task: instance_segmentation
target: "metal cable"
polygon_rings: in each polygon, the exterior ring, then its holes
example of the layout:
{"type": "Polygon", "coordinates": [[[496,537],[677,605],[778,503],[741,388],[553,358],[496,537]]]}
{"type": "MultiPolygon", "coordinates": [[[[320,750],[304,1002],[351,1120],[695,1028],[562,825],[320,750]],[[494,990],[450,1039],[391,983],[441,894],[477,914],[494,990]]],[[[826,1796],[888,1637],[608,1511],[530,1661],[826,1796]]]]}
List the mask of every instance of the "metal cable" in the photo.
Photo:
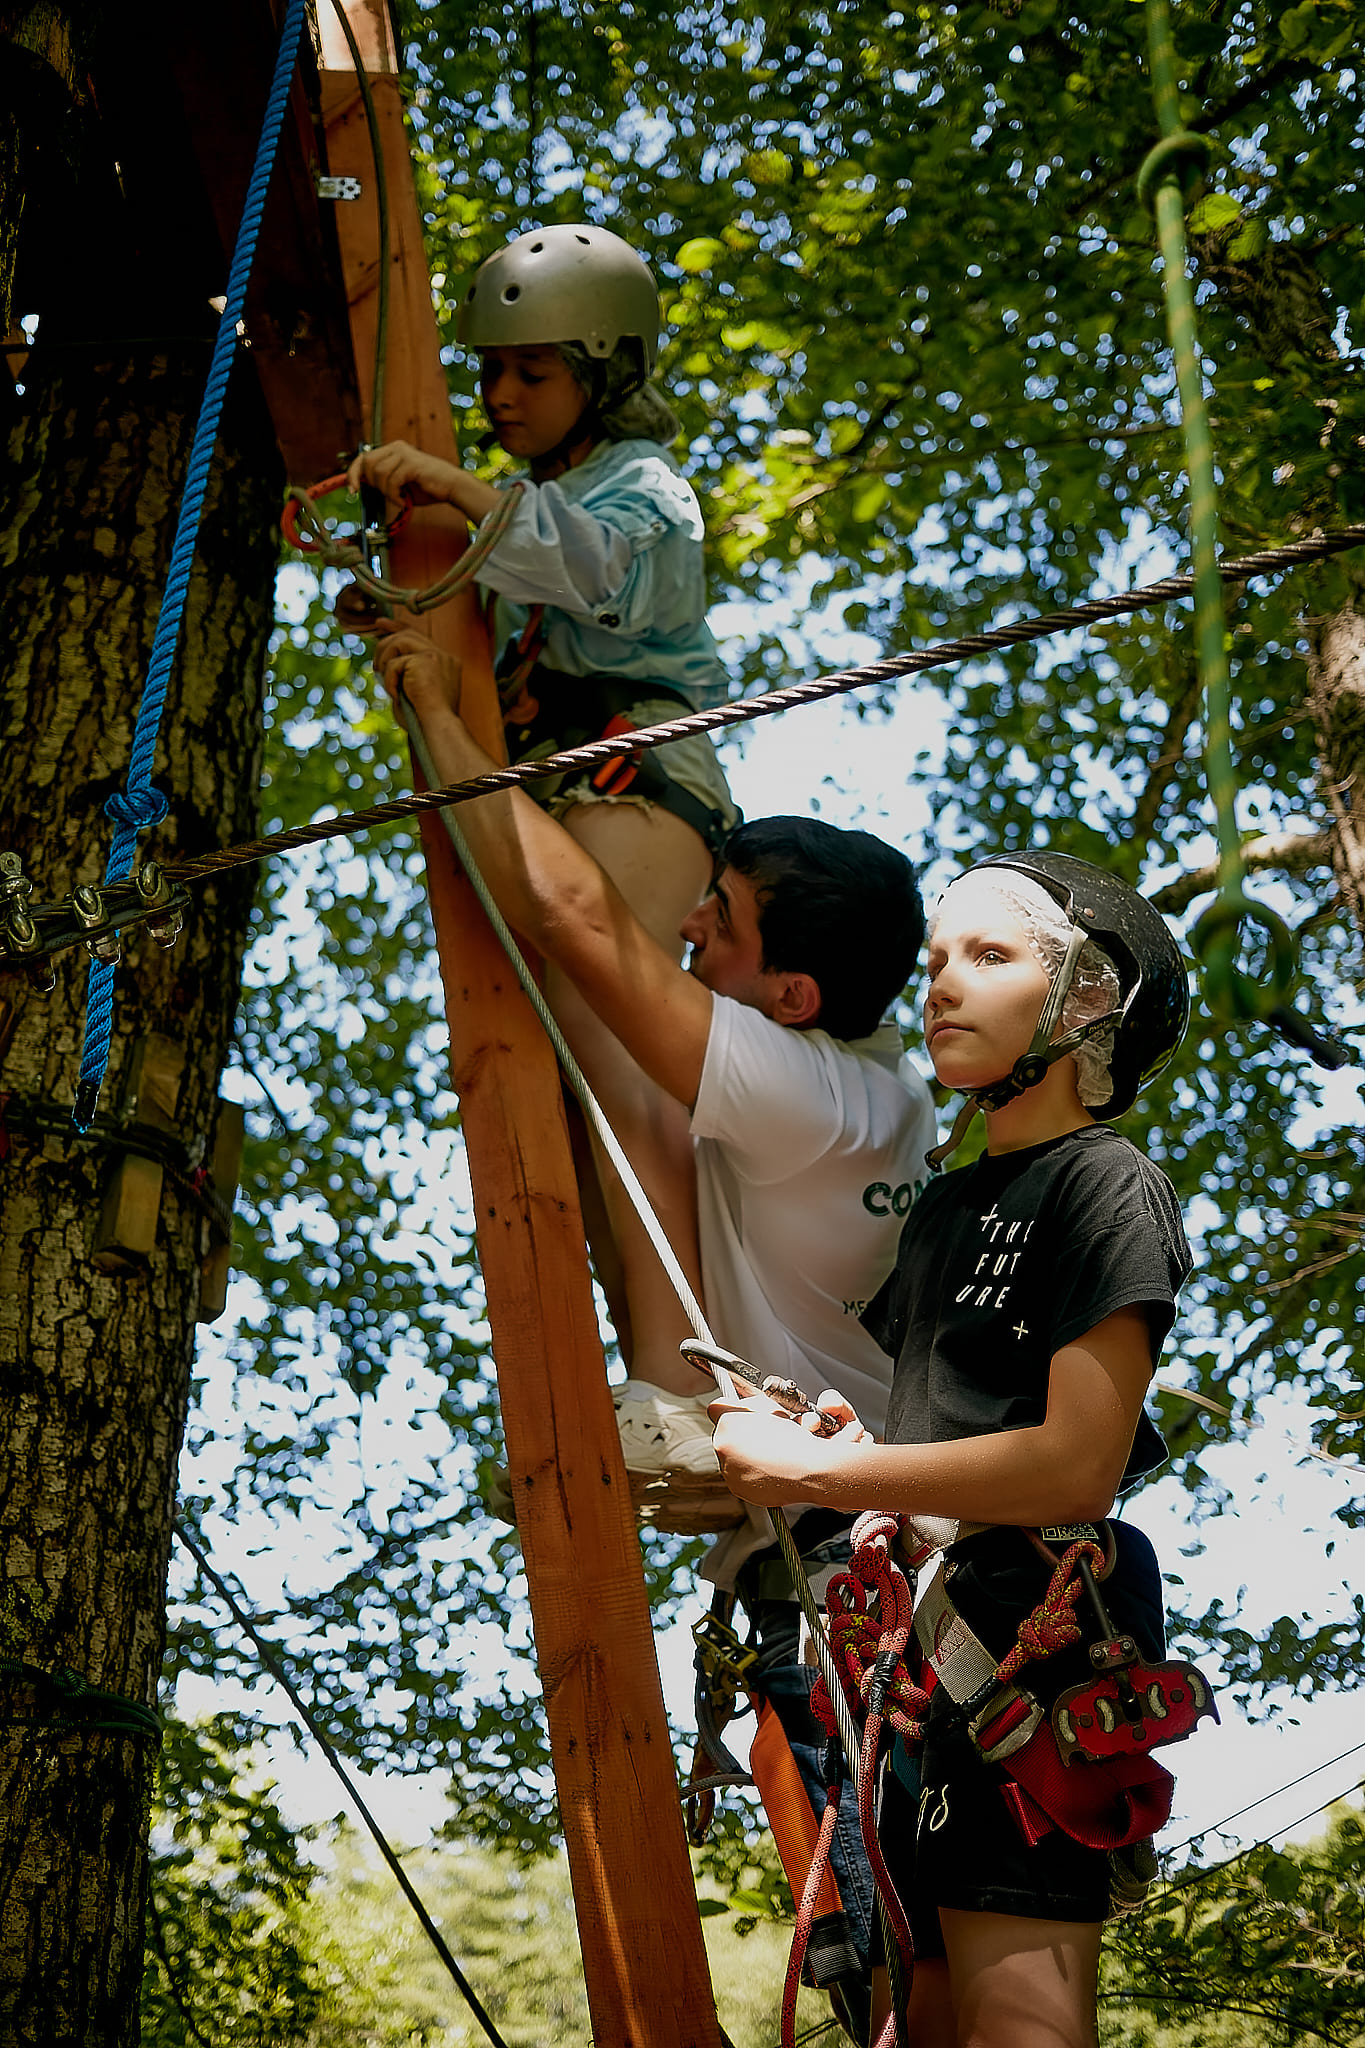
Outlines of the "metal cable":
{"type": "Polygon", "coordinates": [[[282,1689],[342,1783],[435,1950],[494,2048],[509,2048],[449,1948],[337,1752],[270,1645],[224,1579],[216,1571],[197,1541],[177,1518],[173,1532],[224,1601],[234,1621],[254,1647],[265,1671],[282,1689]]]}
{"type": "MultiPolygon", "coordinates": [[[[354,812],[315,821],[164,867],[168,881],[187,882],[335,837],[343,837],[431,810],[441,810],[484,794],[637,754],[692,734],[717,730],[882,682],[952,664],[998,649],[1042,639],[1083,625],[1132,613],[1192,594],[1194,577],[1182,573],[1127,592],[881,660],[630,732],[354,812]]],[[[1365,544],[1365,523],[1220,563],[1217,572],[1225,582],[1239,582],[1331,556],[1365,544]]]]}

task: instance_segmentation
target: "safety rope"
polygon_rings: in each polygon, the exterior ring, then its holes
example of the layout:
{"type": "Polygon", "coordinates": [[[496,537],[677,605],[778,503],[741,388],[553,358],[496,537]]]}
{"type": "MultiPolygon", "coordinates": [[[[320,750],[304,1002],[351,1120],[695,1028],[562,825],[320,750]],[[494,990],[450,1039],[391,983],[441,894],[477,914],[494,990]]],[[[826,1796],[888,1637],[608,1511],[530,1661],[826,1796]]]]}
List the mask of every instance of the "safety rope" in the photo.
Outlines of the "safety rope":
{"type": "Polygon", "coordinates": [[[12,1657],[0,1657],[0,1679],[34,1688],[35,1708],[27,1713],[0,1711],[0,1719],[7,1725],[48,1725],[65,1730],[145,1737],[161,1742],[163,1730],[159,1713],[137,1700],[93,1686],[81,1673],[70,1667],[43,1668],[12,1657]]]}
{"type": "MultiPolygon", "coordinates": [[[[478,570],[493,552],[515,516],[524,486],[515,482],[502,493],[455,564],[430,586],[411,588],[398,585],[371,567],[367,550],[356,541],[335,536],[317,516],[313,500],[343,486],[346,477],[338,475],[304,490],[292,488],[281,524],[285,540],[302,553],[332,566],[349,569],[356,583],[387,615],[394,606],[423,614],[444,605],[475,578],[478,570]]],[[[387,530],[391,539],[406,521],[406,513],[387,530]]]]}
{"type": "MultiPolygon", "coordinates": [[[[810,1708],[832,1737],[836,1728],[839,1704],[858,1703],[864,1714],[860,1761],[853,1775],[860,1831],[876,1889],[885,1957],[893,1992],[892,2011],[876,2048],[891,2048],[901,2040],[901,2023],[914,1979],[914,1946],[909,1922],[883,1856],[875,1811],[876,1775],[886,1723],[908,1743],[920,1743],[930,1696],[914,1679],[905,1662],[913,1621],[912,1587],[891,1552],[902,1522],[899,1515],[871,1509],[854,1522],[848,1566],[831,1580],[825,1594],[836,1684],[823,1669],[811,1692],[810,1708]]],[[[795,1941],[784,1997],[784,2029],[794,2029],[796,1984],[799,1971],[795,1941]]],[[[831,1787],[817,1848],[832,1841],[839,1790],[831,1787]]],[[[801,1905],[813,1907],[824,1869],[814,1860],[801,1905]]],[[[798,1922],[798,1939],[809,1929],[798,1922]]]]}
{"type": "Polygon", "coordinates": [[[1152,207],[1157,225],[1170,341],[1176,366],[1189,481],[1196,648],[1205,701],[1204,740],[1207,782],[1215,810],[1219,866],[1218,896],[1196,923],[1191,940],[1209,1008],[1221,1021],[1274,1020],[1276,1011],[1286,1009],[1297,971],[1297,946],[1286,924],[1277,914],[1248,895],[1236,811],[1237,785],[1231,738],[1232,700],[1226,625],[1218,562],[1219,533],[1213,446],[1206,403],[1184,224],[1184,208],[1196,189],[1211,152],[1209,138],[1186,130],[1181,122],[1175,52],[1167,0],[1146,0],[1149,50],[1154,99],[1162,136],[1144,162],[1138,175],[1138,195],[1152,207]],[[1268,939],[1267,980],[1261,984],[1237,966],[1238,942],[1246,924],[1259,925],[1268,939]]]}
{"type": "Polygon", "coordinates": [[[1045,1544],[1037,1545],[1056,1567],[1042,1600],[1019,1627],[1015,1644],[998,1666],[996,1676],[1001,1685],[1012,1681],[1028,1663],[1049,1657],[1081,1640],[1082,1631],[1074,1613],[1084,1591],[1084,1582],[1078,1572],[1083,1559],[1097,1579],[1104,1575],[1108,1564],[1101,1546],[1089,1538],[1073,1543],[1059,1560],[1045,1544]]]}
{"type": "Polygon", "coordinates": [[[299,1692],[272,1645],[262,1635],[241,1600],[213,1566],[198,1541],[178,1518],[173,1532],[222,1599],[237,1626],[252,1644],[266,1672],[282,1688],[343,1786],[440,1959],[494,2048],[508,2048],[505,2041],[457,1962],[330,1739],[299,1692]]]}
{"type": "MultiPolygon", "coordinates": [[[[722,729],[878,683],[956,663],[995,650],[1038,640],[1088,624],[1143,610],[1192,594],[1194,577],[1182,573],[1113,597],[1090,599],[1077,606],[855,667],[564,751],[347,814],[322,819],[164,867],[171,882],[187,882],[336,837],[344,837],[431,810],[441,810],[491,792],[584,768],[596,768],[624,754],[640,753],[690,735],[722,729]]],[[[1365,523],[1221,562],[1217,572],[1225,582],[1241,582],[1365,545],[1365,523]]]]}
{"type": "MultiPolygon", "coordinates": [[[[288,1],[259,143],[245,199],[202,405],[192,444],[162,604],[135,723],[124,789],[109,796],[104,810],[115,826],[105,872],[106,883],[124,880],[129,872],[139,832],[167,816],[168,799],[151,781],[162,716],[187,593],[220,416],[234,357],[259,230],[306,14],[305,0],[288,1]]],[[[87,1130],[96,1108],[112,1039],[114,961],[94,957],[88,974],[86,1026],[72,1120],[79,1131],[87,1130]]]]}

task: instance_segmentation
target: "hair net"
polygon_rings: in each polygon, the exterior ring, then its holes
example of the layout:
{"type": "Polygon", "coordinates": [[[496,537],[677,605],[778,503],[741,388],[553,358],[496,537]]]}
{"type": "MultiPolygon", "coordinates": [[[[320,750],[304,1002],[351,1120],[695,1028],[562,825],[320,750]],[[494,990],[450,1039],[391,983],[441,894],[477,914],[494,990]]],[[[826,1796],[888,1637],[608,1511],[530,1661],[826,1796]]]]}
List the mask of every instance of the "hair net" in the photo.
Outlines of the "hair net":
{"type": "Polygon", "coordinates": [[[682,430],[676,416],[652,383],[639,383],[641,362],[637,346],[629,339],[619,345],[605,361],[592,357],[582,345],[574,341],[558,342],[559,353],[580,385],[590,394],[599,393],[595,410],[607,440],[647,439],[669,447],[682,430]]]}
{"type": "MultiPolygon", "coordinates": [[[[1058,900],[1038,882],[1017,870],[995,868],[972,870],[953,883],[940,899],[930,920],[930,936],[949,896],[959,903],[968,890],[1003,904],[1022,929],[1030,948],[1052,982],[1061,968],[1073,926],[1058,900]]],[[[1078,957],[1055,1036],[1121,1008],[1122,992],[1119,976],[1111,958],[1095,940],[1089,939],[1078,957]]],[[[1083,1041],[1072,1054],[1077,1066],[1079,1099],[1086,1108],[1099,1108],[1110,1100],[1113,1090],[1109,1070],[1116,1026],[1113,1022],[1083,1041]]]]}

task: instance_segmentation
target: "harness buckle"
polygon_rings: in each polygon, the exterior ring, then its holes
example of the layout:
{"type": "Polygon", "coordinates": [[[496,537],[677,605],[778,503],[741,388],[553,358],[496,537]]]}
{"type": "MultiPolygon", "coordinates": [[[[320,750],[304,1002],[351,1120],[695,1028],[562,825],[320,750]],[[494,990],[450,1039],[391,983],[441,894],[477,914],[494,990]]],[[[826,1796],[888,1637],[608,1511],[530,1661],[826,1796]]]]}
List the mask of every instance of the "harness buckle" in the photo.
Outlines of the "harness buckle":
{"type": "Polygon", "coordinates": [[[692,1636],[697,1647],[699,1668],[704,1669],[708,1677],[721,1672],[735,1684],[747,1687],[748,1675],[758,1661],[758,1651],[746,1644],[731,1625],[713,1612],[709,1612],[693,1623],[692,1636]]]}
{"type": "Polygon", "coordinates": [[[968,1720],[968,1733],[983,1762],[1002,1763],[1023,1748],[1031,1739],[1045,1718],[1041,1703],[1025,1688],[1009,1683],[994,1689],[984,1703],[968,1720]]]}

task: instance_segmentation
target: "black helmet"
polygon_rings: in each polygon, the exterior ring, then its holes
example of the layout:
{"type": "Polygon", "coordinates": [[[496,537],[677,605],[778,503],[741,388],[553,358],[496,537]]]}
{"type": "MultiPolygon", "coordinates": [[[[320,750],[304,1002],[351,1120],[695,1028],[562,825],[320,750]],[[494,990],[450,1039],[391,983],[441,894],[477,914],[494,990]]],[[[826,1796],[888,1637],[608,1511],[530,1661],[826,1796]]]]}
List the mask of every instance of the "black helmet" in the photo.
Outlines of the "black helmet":
{"type": "MultiPolygon", "coordinates": [[[[1127,884],[1089,862],[1061,853],[1031,851],[1015,855],[994,856],[978,864],[979,868],[1009,868],[1033,879],[1056,899],[1072,923],[1101,946],[1118,972],[1122,996],[1109,1068],[1113,1091],[1109,1101],[1091,1111],[1100,1120],[1111,1121],[1129,1110],[1141,1089],[1165,1067],[1185,1035],[1190,1007],[1187,970],[1178,946],[1158,910],[1127,884]]],[[[1055,1004],[1050,1004],[1054,1026],[1070,984],[1069,970],[1054,985],[1055,1004]]],[[[1056,1050],[1069,1052],[1073,1047],[1063,1040],[1056,1050]]]]}

